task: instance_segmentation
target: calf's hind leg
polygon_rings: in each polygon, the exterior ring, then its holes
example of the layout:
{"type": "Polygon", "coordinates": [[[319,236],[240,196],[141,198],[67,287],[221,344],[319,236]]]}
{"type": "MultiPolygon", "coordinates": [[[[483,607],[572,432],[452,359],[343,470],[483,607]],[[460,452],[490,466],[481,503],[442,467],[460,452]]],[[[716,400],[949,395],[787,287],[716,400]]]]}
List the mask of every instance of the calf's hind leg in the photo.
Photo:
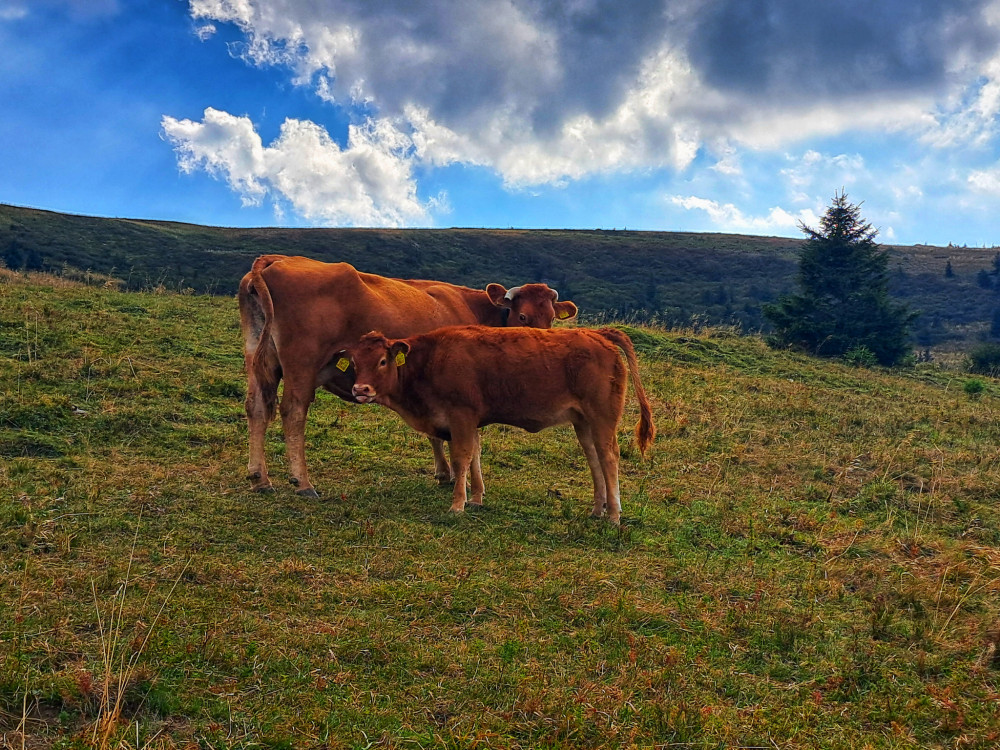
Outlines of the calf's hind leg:
{"type": "Polygon", "coordinates": [[[582,421],[574,424],[574,428],[581,447],[584,453],[590,469],[594,490],[594,502],[591,516],[598,519],[604,515],[607,503],[607,486],[597,450],[595,446],[591,429],[588,423],[582,421]]]}
{"type": "Polygon", "coordinates": [[[595,449],[598,457],[606,488],[607,495],[606,500],[608,519],[613,525],[619,525],[621,513],[620,494],[618,470],[620,454],[616,431],[617,425],[613,425],[609,428],[592,427],[595,449]]]}

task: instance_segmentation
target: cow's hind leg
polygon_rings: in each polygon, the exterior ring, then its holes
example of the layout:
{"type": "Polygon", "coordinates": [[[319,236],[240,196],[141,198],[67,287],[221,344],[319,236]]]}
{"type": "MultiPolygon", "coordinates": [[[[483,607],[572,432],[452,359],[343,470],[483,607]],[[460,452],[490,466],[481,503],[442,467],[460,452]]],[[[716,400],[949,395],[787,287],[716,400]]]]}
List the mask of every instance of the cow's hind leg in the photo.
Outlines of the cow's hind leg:
{"type": "Polygon", "coordinates": [[[267,428],[275,416],[277,397],[277,386],[280,375],[280,368],[276,362],[268,361],[263,372],[263,377],[258,376],[251,367],[247,368],[248,373],[247,392],[245,403],[249,436],[249,459],[247,467],[248,478],[254,491],[263,492],[273,491],[267,468],[265,450],[267,428]]]}
{"type": "Polygon", "coordinates": [[[593,506],[591,516],[598,519],[604,515],[607,503],[607,487],[598,452],[595,446],[591,429],[588,423],[582,421],[573,425],[581,447],[584,453],[590,469],[594,489],[593,498],[593,506]]]}
{"type": "Polygon", "coordinates": [[[311,378],[286,373],[284,391],[280,405],[280,409],[286,449],[286,454],[289,466],[289,482],[296,487],[297,494],[308,497],[319,497],[309,480],[305,457],[305,426],[308,409],[315,395],[315,382],[311,378]]]}

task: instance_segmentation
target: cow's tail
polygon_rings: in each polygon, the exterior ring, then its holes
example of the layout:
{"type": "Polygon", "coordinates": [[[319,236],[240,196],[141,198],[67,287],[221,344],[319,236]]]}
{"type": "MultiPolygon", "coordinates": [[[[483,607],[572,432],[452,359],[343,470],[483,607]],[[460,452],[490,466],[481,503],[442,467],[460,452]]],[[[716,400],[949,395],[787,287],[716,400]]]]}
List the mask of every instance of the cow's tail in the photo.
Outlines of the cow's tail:
{"type": "Polygon", "coordinates": [[[624,352],[630,377],[640,408],[640,417],[635,429],[635,436],[640,452],[644,457],[655,437],[656,431],[652,418],[651,408],[640,378],[637,359],[631,339],[623,332],[617,329],[603,328],[596,332],[617,346],[624,352]]]}
{"type": "Polygon", "coordinates": [[[273,301],[261,272],[281,256],[260,256],[255,261],[251,269],[242,279],[238,293],[238,301],[245,346],[245,366],[248,378],[247,409],[263,407],[268,422],[274,418],[276,410],[278,381],[280,376],[276,352],[271,336],[274,313],[273,301]]]}

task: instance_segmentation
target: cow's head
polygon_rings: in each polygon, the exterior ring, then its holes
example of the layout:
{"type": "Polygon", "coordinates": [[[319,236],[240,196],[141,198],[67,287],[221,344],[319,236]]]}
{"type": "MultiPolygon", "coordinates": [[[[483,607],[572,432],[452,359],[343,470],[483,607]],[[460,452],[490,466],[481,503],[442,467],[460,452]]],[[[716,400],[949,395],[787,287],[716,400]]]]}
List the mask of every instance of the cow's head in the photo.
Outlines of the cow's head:
{"type": "Polygon", "coordinates": [[[558,292],[543,283],[532,283],[506,290],[501,284],[490,283],[485,290],[495,306],[509,309],[506,326],[520,326],[549,329],[555,319],[568,320],[576,316],[578,311],[577,306],[571,301],[558,302],[558,292]]]}
{"type": "Polygon", "coordinates": [[[355,400],[361,403],[385,403],[385,398],[394,390],[398,380],[398,370],[405,365],[406,356],[411,349],[405,340],[391,341],[379,332],[374,331],[365,335],[356,346],[339,354],[347,358],[355,369],[355,382],[352,389],[355,400]]]}

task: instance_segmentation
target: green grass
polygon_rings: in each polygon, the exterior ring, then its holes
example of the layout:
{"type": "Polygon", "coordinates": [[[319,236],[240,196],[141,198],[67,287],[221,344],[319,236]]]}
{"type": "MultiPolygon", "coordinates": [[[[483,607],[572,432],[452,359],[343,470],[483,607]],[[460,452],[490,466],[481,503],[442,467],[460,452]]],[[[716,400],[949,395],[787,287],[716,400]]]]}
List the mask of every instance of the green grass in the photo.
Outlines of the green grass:
{"type": "MultiPolygon", "coordinates": [[[[485,510],[449,517],[450,491],[434,484],[428,443],[389,412],[320,395],[310,414],[307,455],[321,501],[298,498],[289,486],[267,496],[247,491],[241,348],[235,300],[170,294],[136,294],[5,276],[0,287],[0,745],[39,747],[621,748],[626,747],[993,748],[1000,737],[1000,422],[998,381],[981,375],[982,392],[967,393],[968,375],[930,366],[900,372],[862,370],[768,349],[760,340],[727,333],[626,328],[636,343],[660,434],[646,462],[628,440],[637,415],[632,397],[622,428],[623,526],[590,520],[589,473],[569,428],[532,435],[495,426],[484,431],[485,510]]],[[[276,481],[285,471],[278,426],[270,433],[269,456],[276,481]]]]}

